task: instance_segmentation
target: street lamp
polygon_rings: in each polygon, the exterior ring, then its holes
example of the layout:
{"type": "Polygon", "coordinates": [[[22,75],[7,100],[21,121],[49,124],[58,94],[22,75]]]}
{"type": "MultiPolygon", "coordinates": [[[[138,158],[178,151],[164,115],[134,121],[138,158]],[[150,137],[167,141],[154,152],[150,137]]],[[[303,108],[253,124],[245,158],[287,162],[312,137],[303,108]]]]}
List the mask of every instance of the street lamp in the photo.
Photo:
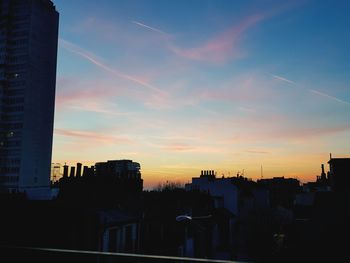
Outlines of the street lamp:
{"type": "Polygon", "coordinates": [[[180,215],[176,217],[176,221],[180,222],[185,221],[190,221],[196,219],[205,219],[213,217],[211,216],[213,215],[200,216],[194,217],[187,215],[180,215]]]}
{"type": "Polygon", "coordinates": [[[180,215],[176,217],[176,221],[179,222],[188,221],[192,220],[192,217],[187,215],[180,215]]]}

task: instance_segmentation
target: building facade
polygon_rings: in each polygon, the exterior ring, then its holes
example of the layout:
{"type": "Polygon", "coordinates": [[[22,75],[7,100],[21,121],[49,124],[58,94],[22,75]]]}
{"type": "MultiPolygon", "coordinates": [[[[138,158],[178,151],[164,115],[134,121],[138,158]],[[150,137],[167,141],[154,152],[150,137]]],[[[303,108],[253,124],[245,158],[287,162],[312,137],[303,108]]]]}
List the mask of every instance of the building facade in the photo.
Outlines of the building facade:
{"type": "Polygon", "coordinates": [[[0,192],[25,192],[29,198],[45,198],[49,193],[53,130],[55,93],[57,52],[58,30],[59,15],[51,1],[47,0],[1,0],[0,5],[0,145],[0,192]]]}

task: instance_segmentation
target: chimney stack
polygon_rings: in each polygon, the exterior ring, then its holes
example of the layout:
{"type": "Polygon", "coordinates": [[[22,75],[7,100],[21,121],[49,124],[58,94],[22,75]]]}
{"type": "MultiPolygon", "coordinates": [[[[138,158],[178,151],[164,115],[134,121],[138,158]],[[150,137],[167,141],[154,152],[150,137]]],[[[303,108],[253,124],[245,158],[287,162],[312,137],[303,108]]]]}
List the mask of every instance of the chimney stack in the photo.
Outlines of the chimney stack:
{"type": "Polygon", "coordinates": [[[326,175],[324,169],[324,164],[321,164],[322,174],[321,172],[321,177],[322,179],[326,179],[326,175]]]}
{"type": "Polygon", "coordinates": [[[75,168],[76,167],[72,166],[70,172],[70,177],[74,177],[75,173],[75,168]]]}
{"type": "Polygon", "coordinates": [[[83,169],[83,177],[85,177],[89,175],[89,170],[88,166],[84,166],[83,169]]]}
{"type": "Polygon", "coordinates": [[[65,164],[63,167],[64,169],[63,173],[63,177],[68,177],[68,170],[69,166],[65,164]]]}
{"type": "Polygon", "coordinates": [[[76,177],[81,177],[81,173],[82,163],[77,163],[76,177]]]}
{"type": "Polygon", "coordinates": [[[89,175],[92,176],[96,175],[95,174],[95,167],[93,166],[91,166],[89,170],[90,170],[90,171],[89,175]]]}

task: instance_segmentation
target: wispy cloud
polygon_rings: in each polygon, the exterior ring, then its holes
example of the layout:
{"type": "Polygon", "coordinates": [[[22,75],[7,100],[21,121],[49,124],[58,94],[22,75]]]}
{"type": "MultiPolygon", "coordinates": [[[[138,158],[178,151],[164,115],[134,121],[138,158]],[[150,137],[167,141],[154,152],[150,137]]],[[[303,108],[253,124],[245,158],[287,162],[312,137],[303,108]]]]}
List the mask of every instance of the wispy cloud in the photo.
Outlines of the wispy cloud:
{"type": "Polygon", "coordinates": [[[132,143],[131,139],[127,137],[115,136],[104,134],[88,131],[75,130],[59,129],[55,129],[53,134],[69,137],[79,138],[83,140],[89,140],[90,144],[91,142],[110,143],[132,143]]]}
{"type": "Polygon", "coordinates": [[[204,43],[192,48],[182,48],[177,45],[173,40],[174,38],[169,34],[152,26],[142,23],[136,21],[132,21],[132,23],[152,31],[156,32],[165,36],[167,36],[166,40],[166,45],[169,50],[178,56],[181,57],[192,60],[212,62],[223,62],[229,59],[233,56],[241,56],[241,54],[238,50],[238,43],[242,36],[245,31],[256,24],[263,20],[266,16],[263,14],[255,14],[257,15],[252,15],[245,18],[237,24],[224,31],[219,33],[211,39],[204,43]]]}
{"type": "Polygon", "coordinates": [[[270,152],[257,150],[249,150],[245,151],[245,152],[257,154],[270,154],[270,152]]]}
{"type": "Polygon", "coordinates": [[[152,146],[166,152],[183,153],[187,152],[194,153],[202,154],[211,153],[216,153],[221,152],[222,154],[222,149],[220,149],[216,147],[206,146],[202,144],[200,145],[193,145],[186,143],[179,142],[175,143],[161,144],[151,144],[151,146],[152,146]]]}
{"type": "Polygon", "coordinates": [[[168,34],[161,30],[151,26],[145,24],[137,21],[133,21],[131,22],[137,25],[150,30],[164,35],[166,36],[170,36],[168,34]]]}
{"type": "Polygon", "coordinates": [[[252,113],[256,113],[256,109],[252,108],[250,108],[241,106],[237,108],[240,109],[238,110],[245,112],[252,113]]]}
{"type": "MultiPolygon", "coordinates": [[[[255,74],[244,74],[244,75],[236,77],[228,81],[221,86],[216,87],[215,89],[211,88],[202,88],[193,94],[194,98],[201,100],[229,102],[236,102],[249,103],[258,101],[262,101],[271,97],[273,91],[269,85],[269,82],[255,74]]],[[[254,109],[246,107],[239,107],[239,110],[254,113],[254,109]]]]}
{"type": "Polygon", "coordinates": [[[124,116],[128,115],[129,116],[136,113],[130,112],[120,112],[114,109],[109,109],[111,108],[106,107],[106,103],[90,102],[85,102],[84,104],[78,105],[77,104],[73,105],[69,105],[68,108],[75,110],[82,111],[92,112],[110,115],[115,116],[124,116]]]}
{"type": "Polygon", "coordinates": [[[323,92],[318,91],[313,89],[309,89],[309,91],[320,96],[328,98],[334,100],[343,104],[350,105],[350,102],[345,101],[336,97],[330,95],[323,92]]]}
{"type": "Polygon", "coordinates": [[[292,125],[288,124],[287,127],[274,127],[273,129],[269,129],[262,127],[259,133],[247,132],[243,134],[243,133],[239,135],[237,141],[249,141],[253,142],[258,141],[272,141],[276,142],[287,139],[291,142],[304,142],[305,140],[316,139],[325,136],[333,135],[338,133],[345,132],[349,131],[350,127],[349,126],[325,127],[289,127],[292,125]]]}
{"type": "Polygon", "coordinates": [[[266,16],[262,14],[256,14],[244,18],[241,22],[225,31],[220,33],[212,38],[202,45],[192,48],[187,49],[178,47],[173,43],[169,43],[169,49],[177,55],[188,59],[201,61],[218,62],[223,62],[229,59],[233,56],[240,56],[238,49],[238,43],[245,31],[252,27],[261,21],[265,19],[266,16]]]}
{"type": "Polygon", "coordinates": [[[161,147],[161,149],[168,151],[176,152],[180,152],[191,151],[195,150],[195,147],[189,145],[183,144],[172,144],[165,146],[161,147]]]}
{"type": "Polygon", "coordinates": [[[147,88],[152,91],[157,93],[159,95],[164,95],[164,91],[148,83],[141,80],[136,77],[126,74],[107,65],[93,53],[85,50],[82,48],[72,43],[61,38],[60,37],[59,42],[59,43],[62,47],[71,52],[77,54],[92,63],[100,68],[116,77],[125,79],[133,82],[147,88]]]}
{"type": "MultiPolygon", "coordinates": [[[[59,107],[66,106],[70,104],[73,105],[88,104],[97,103],[97,101],[101,101],[106,98],[111,97],[117,95],[120,91],[117,89],[113,89],[105,85],[107,84],[100,83],[101,86],[91,87],[85,84],[85,89],[78,88],[80,84],[77,80],[74,86],[75,89],[67,89],[64,85],[57,83],[58,88],[58,92],[56,98],[56,106],[59,107]]],[[[71,84],[67,84],[68,88],[72,86],[71,84]]]]}

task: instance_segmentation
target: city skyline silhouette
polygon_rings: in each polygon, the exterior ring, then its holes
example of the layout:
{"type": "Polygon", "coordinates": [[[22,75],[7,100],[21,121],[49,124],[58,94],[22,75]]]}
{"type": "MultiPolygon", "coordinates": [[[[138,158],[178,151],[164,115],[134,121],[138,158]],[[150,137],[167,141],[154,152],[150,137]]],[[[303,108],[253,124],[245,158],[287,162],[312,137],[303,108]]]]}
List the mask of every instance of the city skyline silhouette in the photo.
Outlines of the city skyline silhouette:
{"type": "Polygon", "coordinates": [[[76,1],[54,0],[0,0],[0,256],[1,262],[73,262],[207,262],[224,263],[247,262],[331,262],[345,259],[347,244],[342,236],[349,232],[350,213],[348,207],[350,180],[349,118],[350,114],[349,65],[348,3],[321,1],[247,1],[210,0],[166,1],[160,0],[76,1]]]}
{"type": "Polygon", "coordinates": [[[349,42],[346,25],[350,21],[345,12],[349,4],[345,2],[283,2],[277,1],[252,3],[225,1],[165,1],[98,1],[78,1],[70,2],[58,0],[54,2],[61,15],[60,19],[53,163],[74,165],[79,161],[91,166],[100,161],[123,159],[131,159],[141,163],[146,187],[152,187],[169,179],[186,183],[202,169],[215,169],[219,174],[232,175],[244,169],[247,177],[259,179],[262,165],[266,177],[280,176],[297,178],[304,182],[313,180],[321,163],[326,163],[330,151],[337,157],[348,157],[349,120],[350,112],[347,66],[349,62],[347,49],[349,42]]]}

